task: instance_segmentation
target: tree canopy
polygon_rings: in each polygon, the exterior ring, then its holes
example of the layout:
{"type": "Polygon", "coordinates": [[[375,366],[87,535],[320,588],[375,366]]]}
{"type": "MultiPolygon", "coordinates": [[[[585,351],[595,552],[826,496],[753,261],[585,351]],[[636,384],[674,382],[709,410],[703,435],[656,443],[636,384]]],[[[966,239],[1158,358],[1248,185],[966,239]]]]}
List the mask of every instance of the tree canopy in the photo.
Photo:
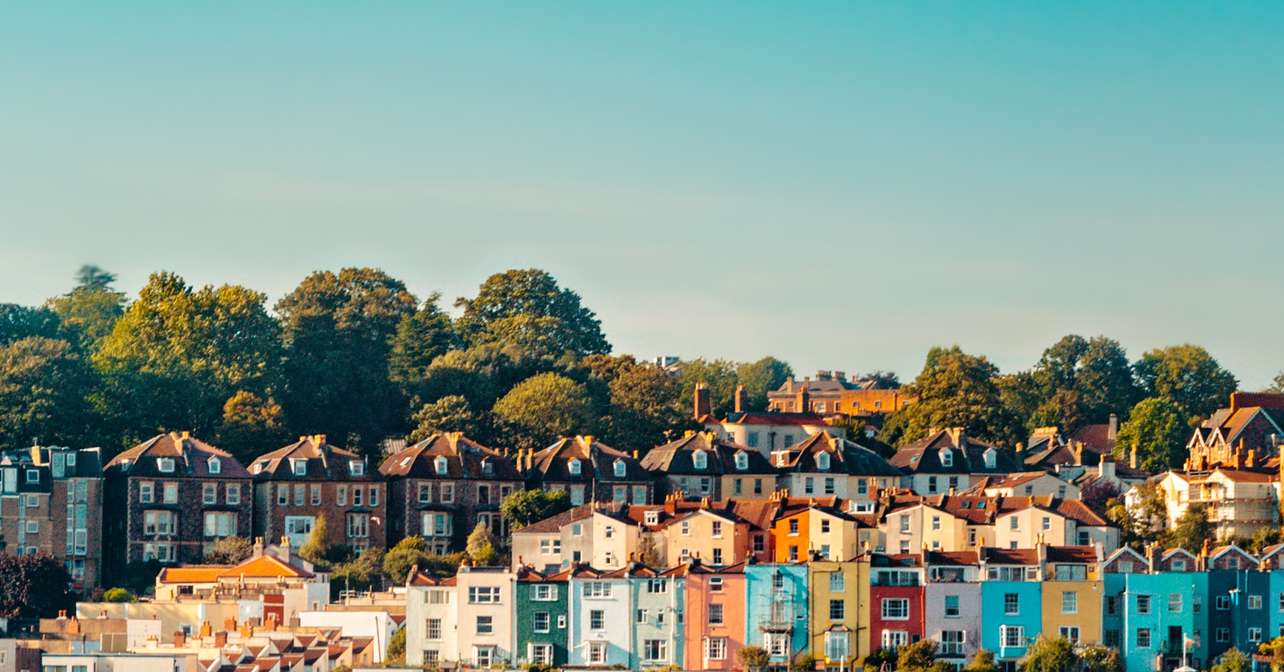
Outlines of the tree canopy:
{"type": "Polygon", "coordinates": [[[514,446],[520,448],[544,448],[561,437],[582,433],[592,433],[598,421],[592,414],[592,403],[584,385],[564,376],[553,373],[541,373],[521,382],[496,402],[493,411],[497,422],[508,431],[514,446]]]}
{"type": "Polygon", "coordinates": [[[1153,472],[1182,466],[1186,454],[1185,447],[1190,429],[1180,407],[1173,401],[1164,397],[1152,397],[1141,401],[1132,410],[1127,421],[1120,426],[1116,441],[1116,456],[1126,464],[1130,459],[1131,451],[1136,448],[1138,468],[1153,472]]]}
{"type": "Polygon", "coordinates": [[[551,349],[568,351],[580,356],[609,353],[611,348],[602,331],[600,322],[593,312],[582,304],[580,296],[573,291],[561,287],[551,274],[538,269],[515,269],[493,275],[485,280],[474,299],[460,298],[455,304],[464,310],[457,323],[461,333],[471,343],[490,342],[498,337],[521,338],[522,332],[540,333],[549,338],[551,349]]]}
{"type": "Polygon", "coordinates": [[[1229,395],[1238,386],[1235,377],[1221,366],[1203,347],[1186,344],[1152,350],[1144,354],[1134,367],[1138,382],[1147,397],[1161,397],[1171,400],[1181,411],[1187,422],[1193,425],[1227,403],[1229,395]]]}

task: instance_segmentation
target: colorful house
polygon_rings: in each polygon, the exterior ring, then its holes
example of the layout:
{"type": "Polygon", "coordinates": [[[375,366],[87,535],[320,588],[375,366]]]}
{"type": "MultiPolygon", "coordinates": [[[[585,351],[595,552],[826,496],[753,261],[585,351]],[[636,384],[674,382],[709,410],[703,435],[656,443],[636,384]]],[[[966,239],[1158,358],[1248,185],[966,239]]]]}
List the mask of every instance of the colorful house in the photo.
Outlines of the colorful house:
{"type": "Polygon", "coordinates": [[[634,611],[632,640],[633,648],[629,669],[664,667],[671,665],[683,666],[683,616],[685,604],[685,576],[687,568],[684,564],[667,571],[662,571],[635,562],[628,569],[630,600],[634,611]]]}
{"type": "Polygon", "coordinates": [[[811,600],[809,631],[811,655],[837,664],[842,661],[849,665],[866,657],[871,651],[869,624],[869,607],[871,598],[870,577],[870,556],[866,554],[849,561],[812,560],[807,566],[811,600]]]}
{"type": "Polygon", "coordinates": [[[685,580],[686,604],[684,639],[684,670],[730,670],[739,669],[738,653],[745,644],[746,624],[746,602],[745,562],[721,567],[694,562],[688,568],[685,580]]]}
{"type": "Polygon", "coordinates": [[[747,609],[745,641],[747,645],[760,646],[768,652],[772,667],[787,667],[794,657],[804,652],[809,645],[808,626],[810,615],[808,581],[808,567],[804,564],[747,565],[745,572],[747,591],[746,603],[747,609]]]}
{"type": "Polygon", "coordinates": [[[924,631],[924,575],[921,555],[916,554],[894,555],[875,553],[870,557],[870,643],[877,649],[892,651],[922,638],[924,631]]]}
{"type": "Polygon", "coordinates": [[[459,653],[457,659],[476,667],[489,667],[495,664],[511,663],[515,658],[513,645],[514,575],[505,568],[495,567],[472,567],[465,563],[460,568],[455,578],[458,608],[458,625],[456,632],[459,653]]]}
{"type": "Polygon", "coordinates": [[[1102,642],[1102,614],[1104,587],[1100,572],[1101,550],[1095,546],[1052,546],[1040,545],[1038,549],[1043,566],[1042,605],[1042,627],[1045,632],[1064,638],[1073,643],[1098,644],[1102,642]]]}
{"type": "Polygon", "coordinates": [[[629,665],[633,649],[629,592],[629,582],[623,570],[603,571],[582,564],[570,572],[568,614],[569,665],[575,667],[629,665]]]}
{"type": "Polygon", "coordinates": [[[1042,599],[1039,558],[1036,549],[1004,549],[987,547],[979,549],[982,574],[982,647],[995,653],[996,659],[1001,665],[1010,667],[1026,654],[1028,647],[1042,631],[1042,599]]]}
{"type": "Polygon", "coordinates": [[[1259,560],[1234,544],[1216,548],[1210,553],[1205,550],[1208,582],[1207,593],[1212,609],[1209,615],[1212,632],[1211,644],[1207,647],[1210,658],[1216,658],[1232,646],[1244,651],[1256,650],[1259,644],[1270,639],[1267,635],[1269,620],[1266,609],[1270,588],[1270,573],[1257,571],[1259,560]]]}
{"type": "Polygon", "coordinates": [[[459,627],[459,601],[456,594],[456,577],[436,578],[413,570],[408,577],[406,599],[406,664],[418,666],[435,666],[448,662],[456,662],[461,660],[457,634],[459,627]]]}
{"type": "Polygon", "coordinates": [[[1165,670],[1173,670],[1182,664],[1182,642],[1188,642],[1186,663],[1199,669],[1207,659],[1207,630],[1209,622],[1204,597],[1207,593],[1207,573],[1200,571],[1193,556],[1179,549],[1172,549],[1160,555],[1156,548],[1148,549],[1146,558],[1126,547],[1115,552],[1102,563],[1103,589],[1103,644],[1119,648],[1126,668],[1132,670],[1153,670],[1159,660],[1165,670]],[[1171,571],[1174,564],[1184,570],[1171,571]]]}
{"type": "Polygon", "coordinates": [[[572,569],[567,569],[551,574],[543,574],[528,567],[517,569],[515,583],[515,647],[518,663],[540,664],[558,667],[566,665],[569,661],[568,636],[568,584],[572,569]]]}
{"type": "Polygon", "coordinates": [[[939,643],[938,657],[960,666],[973,656],[980,645],[982,629],[982,608],[979,559],[977,551],[960,551],[946,552],[924,551],[923,558],[927,580],[924,590],[924,636],[939,643]]]}

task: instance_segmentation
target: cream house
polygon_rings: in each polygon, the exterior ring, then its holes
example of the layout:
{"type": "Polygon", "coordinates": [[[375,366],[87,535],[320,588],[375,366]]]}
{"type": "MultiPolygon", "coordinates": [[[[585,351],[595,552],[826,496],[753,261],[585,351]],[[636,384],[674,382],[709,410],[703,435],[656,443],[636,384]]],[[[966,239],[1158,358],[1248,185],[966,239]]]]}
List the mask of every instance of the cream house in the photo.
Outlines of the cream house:
{"type": "Polygon", "coordinates": [[[514,659],[514,575],[505,568],[483,567],[471,567],[466,564],[461,566],[455,578],[458,604],[458,627],[456,632],[460,660],[472,666],[484,668],[497,664],[511,664],[514,659]]]}

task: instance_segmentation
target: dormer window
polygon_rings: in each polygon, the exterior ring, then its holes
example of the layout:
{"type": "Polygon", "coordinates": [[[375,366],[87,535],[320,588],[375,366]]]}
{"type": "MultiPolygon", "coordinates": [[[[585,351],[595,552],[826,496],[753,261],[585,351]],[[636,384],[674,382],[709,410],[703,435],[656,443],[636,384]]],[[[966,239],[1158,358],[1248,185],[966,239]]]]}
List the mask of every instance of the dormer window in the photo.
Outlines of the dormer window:
{"type": "Polygon", "coordinates": [[[984,452],[983,456],[985,467],[988,469],[992,469],[996,468],[996,452],[993,448],[989,448],[984,452]]]}
{"type": "Polygon", "coordinates": [[[748,455],[742,451],[735,454],[735,468],[740,471],[748,470],[748,455]]]}
{"type": "Polygon", "coordinates": [[[447,475],[448,463],[446,456],[437,456],[434,460],[434,470],[437,475],[447,475]]]}
{"type": "Polygon", "coordinates": [[[157,468],[159,472],[166,473],[173,473],[175,468],[175,462],[173,458],[167,457],[157,458],[157,468]]]}
{"type": "Polygon", "coordinates": [[[693,455],[693,465],[695,469],[704,470],[708,468],[708,455],[702,450],[696,450],[693,455]]]}
{"type": "Polygon", "coordinates": [[[940,450],[940,461],[942,466],[948,468],[953,466],[953,454],[951,450],[947,448],[940,450]]]}
{"type": "Polygon", "coordinates": [[[822,471],[828,471],[831,467],[831,458],[828,452],[822,452],[817,455],[817,468],[822,471]]]}
{"type": "Polygon", "coordinates": [[[291,471],[296,476],[306,476],[307,472],[307,462],[305,459],[297,458],[290,458],[291,471]]]}
{"type": "Polygon", "coordinates": [[[70,468],[75,467],[76,463],[76,453],[72,452],[68,452],[66,456],[66,465],[70,468]]]}
{"type": "Polygon", "coordinates": [[[221,459],[216,456],[211,456],[207,461],[207,472],[213,475],[221,474],[221,459]]]}
{"type": "Polygon", "coordinates": [[[626,474],[626,468],[627,466],[622,459],[616,459],[613,465],[613,470],[615,478],[624,478],[626,474]]]}
{"type": "Polygon", "coordinates": [[[657,525],[659,522],[659,511],[646,511],[645,514],[645,523],[648,525],[657,525]]]}
{"type": "Polygon", "coordinates": [[[493,476],[494,472],[494,465],[492,461],[487,458],[482,461],[481,465],[483,474],[487,476],[493,476]]]}
{"type": "Polygon", "coordinates": [[[578,476],[582,473],[580,460],[577,458],[572,458],[568,463],[568,470],[570,474],[574,476],[578,476]]]}
{"type": "Polygon", "coordinates": [[[364,463],[358,460],[352,460],[349,462],[350,474],[353,476],[364,476],[364,463]]]}
{"type": "Polygon", "coordinates": [[[25,471],[26,477],[26,483],[39,483],[39,471],[35,469],[29,469],[25,471]]]}

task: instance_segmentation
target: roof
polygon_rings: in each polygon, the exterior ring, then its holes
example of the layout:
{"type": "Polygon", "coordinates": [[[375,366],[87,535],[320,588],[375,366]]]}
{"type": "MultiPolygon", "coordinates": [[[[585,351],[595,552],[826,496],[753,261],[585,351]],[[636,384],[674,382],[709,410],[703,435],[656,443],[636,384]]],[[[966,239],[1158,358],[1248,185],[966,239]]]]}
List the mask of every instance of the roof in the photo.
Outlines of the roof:
{"type": "Polygon", "coordinates": [[[1000,516],[1030,508],[1035,508],[1056,513],[1084,525],[1098,527],[1109,526],[1108,522],[1095,512],[1082,501],[1074,499],[1061,499],[1050,496],[1036,496],[1032,497],[1007,497],[1001,498],[1000,503],[1002,509],[1000,516]]]}
{"type": "Polygon", "coordinates": [[[849,439],[833,436],[825,432],[817,432],[784,450],[773,453],[773,464],[783,470],[806,473],[837,473],[856,476],[901,476],[901,471],[876,452],[849,439]],[[829,465],[826,470],[821,467],[821,459],[829,459],[829,465]],[[822,453],[829,458],[821,458],[822,453]]]}
{"type": "Polygon", "coordinates": [[[1035,565],[1039,564],[1037,549],[1008,549],[992,547],[983,547],[979,549],[981,561],[988,564],[1013,565],[1035,565]]]}
{"type": "Polygon", "coordinates": [[[300,436],[298,441],[255,458],[251,463],[249,470],[257,480],[299,480],[304,481],[327,480],[345,480],[368,481],[377,480],[378,476],[365,468],[365,461],[360,455],[328,443],[324,435],[300,436]],[[361,474],[353,474],[352,462],[360,463],[361,474]],[[304,473],[299,475],[296,471],[296,464],[302,464],[304,473]]]}
{"type": "Polygon", "coordinates": [[[158,577],[159,582],[169,584],[215,583],[224,578],[270,579],[283,578],[310,578],[314,576],[309,572],[289,564],[273,556],[265,554],[250,558],[236,565],[193,565],[163,568],[158,577]]]}
{"type": "Polygon", "coordinates": [[[674,476],[688,476],[734,474],[775,474],[775,469],[763,454],[725,439],[721,439],[711,432],[688,432],[681,438],[653,448],[641,460],[641,466],[648,470],[674,476]],[[695,465],[696,452],[703,452],[706,456],[705,466],[701,469],[695,465]],[[737,455],[744,455],[740,458],[743,469],[737,467],[737,455]]]}
{"type": "Polygon", "coordinates": [[[991,444],[974,439],[957,428],[938,431],[926,437],[898,449],[889,462],[906,473],[974,474],[988,473],[995,474],[1021,471],[1010,453],[991,444]],[[993,451],[994,467],[986,467],[985,456],[988,451],[993,451]],[[950,455],[950,463],[947,467],[942,461],[944,453],[950,455]]]}
{"type": "Polygon", "coordinates": [[[428,479],[484,479],[518,481],[523,480],[514,461],[502,452],[481,444],[457,432],[435,433],[434,434],[389,456],[379,467],[379,472],[390,477],[404,477],[428,479]],[[438,472],[436,459],[444,456],[446,465],[445,474],[438,472]]]}
{"type": "Polygon", "coordinates": [[[591,436],[580,435],[559,440],[549,447],[529,455],[528,479],[541,482],[554,481],[574,481],[589,482],[596,481],[637,482],[650,481],[651,475],[633,456],[602,443],[591,436]],[[623,462],[625,469],[624,477],[615,477],[614,464],[618,461],[623,462]],[[573,460],[579,460],[582,466],[579,474],[575,475],[570,472],[569,464],[573,460]]]}
{"type": "Polygon", "coordinates": [[[924,564],[929,566],[933,565],[942,566],[955,566],[976,565],[980,562],[978,552],[973,550],[957,551],[933,551],[929,550],[924,552],[924,564]]]}
{"type": "Polygon", "coordinates": [[[813,413],[767,412],[754,411],[752,412],[735,412],[729,413],[723,422],[742,425],[789,426],[821,426],[826,425],[824,416],[813,413]]]}
{"type": "Polygon", "coordinates": [[[118,454],[109,461],[104,470],[107,474],[124,474],[132,477],[147,476],[172,478],[181,477],[232,479],[240,478],[249,479],[251,474],[230,454],[186,433],[171,432],[157,435],[118,454]],[[157,466],[157,458],[174,458],[175,464],[173,472],[161,472],[157,466]],[[218,473],[211,473],[211,458],[217,458],[218,473]]]}
{"type": "Polygon", "coordinates": [[[1098,560],[1096,546],[1047,546],[1046,551],[1046,561],[1057,563],[1094,563],[1098,560]]]}
{"type": "Polygon", "coordinates": [[[555,533],[565,526],[573,522],[591,517],[594,510],[592,504],[584,504],[513,531],[513,534],[538,534],[555,533]]]}

